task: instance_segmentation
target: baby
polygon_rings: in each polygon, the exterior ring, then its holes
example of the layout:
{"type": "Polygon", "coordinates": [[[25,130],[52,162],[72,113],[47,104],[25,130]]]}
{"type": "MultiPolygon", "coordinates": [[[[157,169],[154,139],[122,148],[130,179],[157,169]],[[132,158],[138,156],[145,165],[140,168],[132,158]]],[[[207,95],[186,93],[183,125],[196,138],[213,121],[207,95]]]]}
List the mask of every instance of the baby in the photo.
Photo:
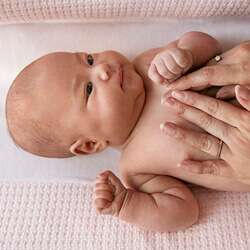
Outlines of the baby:
{"type": "Polygon", "coordinates": [[[194,125],[171,113],[161,106],[161,97],[167,90],[160,84],[175,80],[186,72],[201,66],[214,56],[221,53],[221,48],[219,44],[213,37],[201,32],[189,32],[179,39],[163,47],[149,50],[136,57],[132,63],[122,55],[114,51],[90,54],[84,53],[67,53],[61,52],[49,54],[40,58],[23,69],[13,82],[8,94],[6,104],[6,116],[9,129],[15,142],[26,151],[41,156],[58,158],[99,153],[107,147],[120,147],[122,151],[119,167],[123,183],[110,171],[99,174],[95,181],[93,197],[93,203],[96,211],[102,214],[108,214],[145,229],[153,230],[162,232],[186,228],[196,222],[199,211],[197,203],[192,193],[181,180],[214,189],[229,191],[249,191],[249,187],[235,180],[213,175],[197,175],[185,172],[176,166],[183,160],[189,158],[202,161],[215,158],[191,146],[182,143],[164,135],[159,128],[161,123],[170,121],[192,129],[201,130],[194,125]]]}

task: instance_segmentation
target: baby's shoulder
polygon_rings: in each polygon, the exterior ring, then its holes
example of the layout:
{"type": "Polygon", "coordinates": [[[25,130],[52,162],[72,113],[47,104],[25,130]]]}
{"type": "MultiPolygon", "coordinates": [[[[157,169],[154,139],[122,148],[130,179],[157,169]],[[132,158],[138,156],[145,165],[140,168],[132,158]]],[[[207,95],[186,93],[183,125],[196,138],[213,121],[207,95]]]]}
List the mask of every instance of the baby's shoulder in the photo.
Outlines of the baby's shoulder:
{"type": "Polygon", "coordinates": [[[123,181],[126,186],[131,188],[135,188],[143,182],[144,178],[148,178],[157,175],[155,174],[153,165],[155,162],[153,161],[153,157],[150,156],[150,152],[146,152],[145,148],[141,142],[140,135],[137,138],[131,142],[122,152],[120,159],[119,166],[119,170],[123,181]]]}
{"type": "Polygon", "coordinates": [[[137,56],[132,62],[135,67],[148,66],[149,66],[151,62],[157,54],[164,50],[168,48],[176,47],[177,41],[174,41],[170,43],[163,47],[159,47],[150,49],[145,51],[137,56]]]}
{"type": "Polygon", "coordinates": [[[137,161],[133,154],[130,154],[130,157],[123,155],[120,160],[119,166],[119,170],[123,184],[128,188],[135,190],[137,190],[145,181],[146,180],[153,178],[158,175],[151,173],[147,173],[142,170],[146,170],[143,167],[142,162],[137,161]]]}
{"type": "Polygon", "coordinates": [[[144,66],[149,66],[154,57],[164,49],[164,47],[158,47],[160,48],[155,48],[145,51],[137,56],[132,62],[133,64],[136,68],[144,66]]]}

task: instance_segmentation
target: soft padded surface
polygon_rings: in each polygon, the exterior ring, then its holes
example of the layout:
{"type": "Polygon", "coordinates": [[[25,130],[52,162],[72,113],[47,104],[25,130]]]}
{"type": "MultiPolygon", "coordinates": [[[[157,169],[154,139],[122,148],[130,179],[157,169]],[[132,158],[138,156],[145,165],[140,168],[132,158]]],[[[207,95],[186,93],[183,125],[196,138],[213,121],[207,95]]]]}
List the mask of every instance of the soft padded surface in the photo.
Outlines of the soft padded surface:
{"type": "Polygon", "coordinates": [[[184,18],[193,17],[197,18],[206,17],[249,17],[249,0],[194,0],[190,1],[182,0],[125,0],[45,0],[41,1],[33,0],[1,0],[0,5],[0,23],[20,23],[29,21],[50,20],[61,20],[84,19],[84,21],[113,21],[111,20],[129,21],[156,20],[168,18],[184,18]]]}
{"type": "Polygon", "coordinates": [[[174,232],[164,233],[146,231],[110,216],[96,214],[92,207],[91,198],[93,186],[80,183],[18,183],[0,182],[0,249],[91,249],[95,250],[126,249],[174,249],[221,250],[250,249],[250,222],[249,218],[250,194],[245,193],[219,192],[202,188],[191,188],[199,203],[200,209],[200,216],[198,222],[190,228],[174,232]]]}
{"type": "Polygon", "coordinates": [[[250,38],[249,20],[243,19],[200,19],[188,20],[167,20],[161,23],[140,23],[90,24],[44,24],[1,25],[0,30],[0,137],[0,180],[5,182],[0,182],[0,249],[7,249],[219,249],[250,249],[249,202],[250,198],[249,194],[243,193],[220,192],[198,187],[191,188],[200,205],[200,217],[197,224],[185,230],[169,233],[161,233],[147,232],[108,216],[99,216],[93,211],[91,198],[93,181],[97,174],[107,169],[111,169],[119,176],[118,167],[120,151],[114,148],[106,151],[99,155],[86,157],[76,157],[68,159],[47,159],[32,155],[16,148],[8,135],[4,115],[4,106],[6,94],[11,83],[20,70],[30,62],[47,53],[55,51],[82,51],[93,52],[107,50],[117,50],[132,59],[139,53],[151,48],[162,46],[178,38],[186,32],[193,30],[204,31],[216,37],[221,43],[224,51],[250,38]],[[85,181],[91,181],[92,185],[88,185],[85,181]],[[11,182],[9,181],[29,181],[27,182],[11,182]]]}
{"type": "Polygon", "coordinates": [[[140,53],[150,48],[163,46],[170,42],[179,38],[186,32],[194,30],[207,32],[217,38],[221,43],[224,51],[249,38],[250,36],[249,21],[244,19],[211,19],[207,20],[197,19],[189,20],[170,20],[159,23],[131,23],[127,24],[123,23],[109,24],[30,24],[8,25],[0,26],[0,118],[0,147],[1,151],[0,158],[0,180],[19,180],[30,181],[41,180],[50,181],[54,180],[61,181],[75,181],[83,179],[93,180],[98,173],[107,169],[112,169],[119,177],[118,167],[120,152],[118,149],[105,150],[101,155],[82,157],[75,157],[67,159],[47,159],[32,155],[16,148],[8,135],[4,115],[4,105],[7,92],[12,81],[23,67],[39,57],[45,54],[56,51],[68,51],[72,52],[79,51],[96,52],[106,50],[116,50],[131,59],[140,53]]]}

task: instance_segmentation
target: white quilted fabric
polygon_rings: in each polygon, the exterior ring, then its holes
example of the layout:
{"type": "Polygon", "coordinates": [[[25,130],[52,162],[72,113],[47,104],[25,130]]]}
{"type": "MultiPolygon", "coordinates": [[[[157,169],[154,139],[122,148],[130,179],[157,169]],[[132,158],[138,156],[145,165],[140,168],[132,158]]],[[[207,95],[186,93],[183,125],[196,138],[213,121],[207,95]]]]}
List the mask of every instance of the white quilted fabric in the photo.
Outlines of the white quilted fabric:
{"type": "Polygon", "coordinates": [[[109,20],[130,21],[137,21],[172,18],[187,18],[191,17],[195,18],[210,17],[250,17],[249,0],[173,0],[89,0],[17,0],[0,0],[0,23],[20,23],[33,21],[50,20],[70,20],[74,19],[88,21],[88,20],[103,21],[103,19],[109,20]]]}

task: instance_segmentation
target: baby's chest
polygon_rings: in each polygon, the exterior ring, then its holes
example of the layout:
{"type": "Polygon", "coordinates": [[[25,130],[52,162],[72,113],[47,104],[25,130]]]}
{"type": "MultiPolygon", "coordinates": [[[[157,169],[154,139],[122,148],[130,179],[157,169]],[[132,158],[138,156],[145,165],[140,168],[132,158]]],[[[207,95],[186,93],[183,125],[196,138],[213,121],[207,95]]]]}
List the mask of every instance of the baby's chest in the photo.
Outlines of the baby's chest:
{"type": "Polygon", "coordinates": [[[147,171],[153,174],[169,174],[176,170],[176,165],[184,159],[189,157],[193,157],[199,154],[196,149],[188,145],[175,140],[163,133],[160,129],[160,124],[164,122],[170,122],[179,124],[191,128],[192,125],[165,109],[161,105],[161,95],[154,94],[148,95],[146,101],[143,112],[136,127],[136,132],[133,140],[128,147],[129,154],[132,155],[133,161],[133,165],[136,166],[136,171],[141,172],[147,171]]]}

